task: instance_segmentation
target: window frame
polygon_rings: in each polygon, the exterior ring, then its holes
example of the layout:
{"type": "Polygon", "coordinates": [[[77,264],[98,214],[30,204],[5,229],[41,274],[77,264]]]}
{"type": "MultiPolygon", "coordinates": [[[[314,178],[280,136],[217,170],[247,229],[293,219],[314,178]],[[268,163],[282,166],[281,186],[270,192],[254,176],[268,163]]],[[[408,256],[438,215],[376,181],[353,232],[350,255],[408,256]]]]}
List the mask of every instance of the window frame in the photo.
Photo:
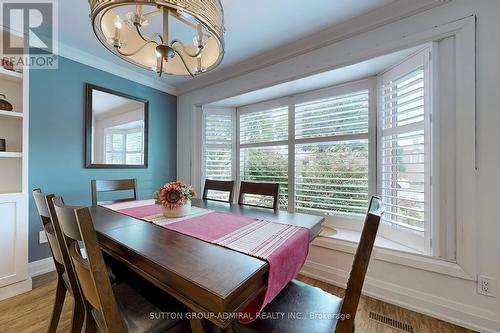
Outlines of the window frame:
{"type": "MultiPolygon", "coordinates": [[[[181,111],[178,116],[179,125],[192,126],[196,129],[190,151],[178,151],[178,172],[182,178],[199,184],[200,174],[201,118],[201,109],[203,105],[266,87],[314,74],[325,70],[344,66],[348,63],[354,63],[398,50],[420,45],[424,42],[439,43],[439,52],[433,51],[434,66],[439,63],[439,69],[432,71],[441,83],[433,88],[436,97],[432,103],[439,112],[435,114],[434,125],[436,128],[443,110],[453,114],[455,118],[453,129],[444,128],[447,136],[433,138],[448,148],[451,142],[453,147],[446,159],[441,160],[440,179],[434,178],[435,187],[439,185],[441,196],[435,198],[434,205],[440,212],[437,216],[439,227],[443,228],[442,239],[434,239],[434,251],[441,249],[433,257],[404,253],[397,250],[377,248],[374,253],[377,259],[400,265],[451,276],[471,281],[477,281],[478,230],[477,221],[478,201],[476,195],[477,176],[481,166],[477,159],[476,106],[476,52],[475,47],[477,18],[473,15],[440,24],[433,24],[414,32],[398,34],[388,39],[387,45],[373,42],[371,46],[366,46],[366,40],[348,39],[347,47],[338,49],[342,56],[325,58],[324,64],[317,63],[314,69],[307,68],[296,73],[292,71],[277,71],[279,78],[262,73],[260,80],[250,82],[246,80],[242,84],[249,83],[243,88],[237,84],[228,85],[229,89],[219,89],[215,92],[182,96],[180,103],[181,111]],[[441,41],[449,37],[454,38],[449,52],[441,52],[441,41]],[[456,228],[456,233],[445,232],[448,226],[456,228]],[[455,172],[448,178],[447,168],[454,168],[455,172]],[[441,257],[441,252],[449,252],[451,256],[441,257]],[[441,98],[443,90],[449,98],[441,98]],[[435,244],[442,243],[440,248],[435,244]],[[353,47],[357,52],[352,53],[353,47]]],[[[340,251],[355,254],[355,242],[352,242],[352,250],[345,251],[349,241],[321,238],[323,246],[340,251]]],[[[187,133],[178,132],[185,140],[187,133]]],[[[313,243],[320,243],[319,239],[313,243]]]]}
{"type": "Polygon", "coordinates": [[[224,108],[206,107],[202,107],[201,136],[202,143],[201,150],[201,166],[200,188],[203,189],[206,177],[206,148],[231,148],[231,175],[232,179],[236,179],[236,171],[235,164],[237,159],[236,156],[236,138],[237,134],[236,129],[236,115],[235,109],[231,108],[224,108]],[[207,145],[205,138],[206,132],[205,120],[207,115],[231,115],[231,144],[211,144],[207,145]]]}
{"type": "Polygon", "coordinates": [[[288,211],[291,211],[290,195],[290,150],[289,146],[290,132],[290,109],[289,105],[290,97],[283,97],[285,98],[280,98],[236,108],[236,129],[235,134],[236,138],[235,165],[235,177],[238,194],[239,193],[241,181],[240,169],[241,165],[240,156],[242,148],[277,147],[280,146],[288,146],[288,157],[287,155],[288,163],[288,211]],[[288,107],[288,139],[286,140],[272,141],[256,143],[248,143],[242,144],[240,141],[240,119],[242,114],[245,114],[274,109],[288,107]]]}
{"type": "MultiPolygon", "coordinates": [[[[240,168],[240,156],[241,148],[288,146],[288,211],[293,212],[295,208],[295,152],[297,144],[322,143],[361,139],[368,139],[368,196],[375,195],[377,188],[376,162],[377,146],[376,142],[377,102],[375,93],[376,85],[375,76],[364,79],[350,82],[313,91],[270,100],[236,108],[236,181],[238,185],[241,181],[239,172],[240,168]],[[364,90],[368,91],[369,104],[368,115],[368,133],[320,137],[295,139],[295,105],[326,98],[348,94],[364,90]],[[273,142],[240,144],[240,115],[261,111],[288,106],[288,139],[273,142]]],[[[335,217],[335,226],[361,231],[364,218],[336,212],[331,212],[326,215],[335,217]]]]}
{"type": "MultiPolygon", "coordinates": [[[[241,181],[239,172],[240,168],[240,156],[241,148],[279,146],[288,145],[288,211],[295,212],[295,180],[296,176],[295,163],[296,144],[324,143],[362,139],[368,139],[368,196],[381,195],[381,164],[380,160],[381,128],[380,118],[381,100],[379,93],[383,76],[398,74],[408,70],[421,60],[424,62],[424,72],[425,106],[431,111],[425,113],[425,130],[426,140],[425,147],[427,156],[434,158],[432,146],[436,144],[431,138],[432,128],[430,122],[432,107],[431,97],[432,93],[431,56],[431,44],[405,59],[401,63],[394,66],[377,76],[317,90],[261,102],[236,108],[236,131],[235,178],[238,185],[241,181]],[[295,139],[295,105],[331,97],[367,90],[369,98],[368,123],[368,133],[295,139]],[[240,116],[244,114],[288,106],[289,121],[288,130],[288,140],[260,143],[240,144],[240,116]],[[406,61],[407,65],[400,65],[406,61]]],[[[434,215],[431,204],[433,188],[429,188],[429,197],[426,201],[426,222],[423,234],[412,230],[393,226],[386,223],[381,224],[379,234],[388,239],[401,243],[410,244],[419,251],[432,256],[432,239],[438,235],[436,230],[440,227],[432,223],[434,215]]],[[[331,217],[325,224],[338,228],[361,231],[363,226],[363,218],[337,212],[330,212],[325,215],[331,217]]],[[[432,176],[433,172],[431,163],[425,163],[426,173],[432,176]]]]}
{"type": "Polygon", "coordinates": [[[105,143],[104,148],[104,158],[105,162],[108,154],[121,154],[122,161],[123,162],[119,164],[126,164],[126,159],[128,154],[136,154],[138,153],[142,155],[140,164],[130,164],[133,165],[139,165],[144,163],[144,153],[145,155],[144,146],[144,127],[138,127],[136,128],[128,129],[124,130],[109,128],[104,128],[104,139],[105,143]],[[127,151],[127,135],[134,133],[138,133],[140,132],[141,134],[142,149],[138,151],[127,151]],[[118,134],[122,136],[123,144],[123,150],[107,150],[106,140],[107,140],[109,135],[114,135],[118,134]]]}
{"type": "MultiPolygon", "coordinates": [[[[432,125],[432,119],[433,105],[432,101],[433,89],[433,74],[431,69],[432,45],[427,45],[426,47],[411,55],[399,63],[378,75],[377,84],[377,98],[383,88],[383,84],[393,78],[397,78],[409,73],[418,68],[423,66],[424,76],[424,118],[423,122],[424,136],[424,149],[425,153],[424,168],[424,178],[425,176],[424,192],[427,197],[424,203],[424,228],[423,232],[416,231],[409,228],[388,223],[381,223],[379,230],[379,234],[383,237],[399,243],[403,243],[407,246],[425,254],[430,256],[434,256],[433,249],[433,239],[439,237],[437,223],[434,223],[435,217],[433,201],[434,193],[434,188],[432,179],[434,174],[435,165],[439,165],[433,159],[439,155],[434,153],[434,147],[438,144],[434,140],[432,125]]],[[[377,115],[377,192],[382,197],[382,122],[383,102],[382,98],[378,98],[377,106],[378,110],[377,115]]]]}

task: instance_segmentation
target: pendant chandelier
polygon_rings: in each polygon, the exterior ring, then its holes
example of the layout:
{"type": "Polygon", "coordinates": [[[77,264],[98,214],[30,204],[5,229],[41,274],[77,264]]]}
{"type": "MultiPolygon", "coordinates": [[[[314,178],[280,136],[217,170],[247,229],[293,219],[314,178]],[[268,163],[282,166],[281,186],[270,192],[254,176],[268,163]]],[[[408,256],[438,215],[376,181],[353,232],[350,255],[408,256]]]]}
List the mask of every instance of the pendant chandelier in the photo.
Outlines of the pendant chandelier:
{"type": "Polygon", "coordinates": [[[160,76],[164,73],[174,75],[189,75],[193,76],[212,70],[221,62],[224,54],[224,32],[223,11],[220,0],[89,0],[91,11],[90,16],[95,34],[102,44],[112,52],[123,59],[143,68],[154,71],[160,76]]]}

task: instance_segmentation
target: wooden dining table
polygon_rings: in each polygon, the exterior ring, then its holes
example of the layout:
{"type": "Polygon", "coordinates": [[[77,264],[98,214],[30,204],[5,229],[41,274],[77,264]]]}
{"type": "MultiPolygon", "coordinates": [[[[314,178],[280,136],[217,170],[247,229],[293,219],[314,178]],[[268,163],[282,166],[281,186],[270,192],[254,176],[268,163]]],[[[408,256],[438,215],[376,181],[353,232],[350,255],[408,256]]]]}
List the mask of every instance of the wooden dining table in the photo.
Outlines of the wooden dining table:
{"type": "MultiPolygon", "coordinates": [[[[187,306],[192,314],[190,320],[192,332],[204,332],[203,320],[208,320],[227,332],[231,331],[231,323],[236,316],[229,315],[237,313],[259,295],[266,288],[266,274],[269,268],[266,261],[223,247],[206,242],[162,227],[149,222],[130,217],[100,206],[89,207],[100,245],[104,252],[166,292],[187,306]]],[[[310,242],[320,233],[323,217],[319,216],[260,208],[197,199],[193,199],[192,205],[197,207],[307,228],[310,232],[310,242]]]]}

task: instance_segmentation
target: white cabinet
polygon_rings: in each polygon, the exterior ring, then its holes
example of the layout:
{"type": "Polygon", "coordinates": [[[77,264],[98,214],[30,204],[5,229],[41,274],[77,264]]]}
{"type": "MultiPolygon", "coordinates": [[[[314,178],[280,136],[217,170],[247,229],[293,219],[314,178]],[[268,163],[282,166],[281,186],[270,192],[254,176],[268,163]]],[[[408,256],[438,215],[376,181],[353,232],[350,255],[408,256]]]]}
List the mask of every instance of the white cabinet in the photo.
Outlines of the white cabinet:
{"type": "MultiPolygon", "coordinates": [[[[28,116],[29,70],[24,70],[22,74],[0,68],[0,92],[13,106],[13,111],[0,110],[0,139],[5,140],[5,148],[0,153],[0,300],[31,290],[31,279],[28,274],[28,197],[30,193],[28,187],[28,153],[29,121],[28,116]]],[[[10,36],[14,39],[20,37],[10,36]]]]}
{"type": "Polygon", "coordinates": [[[23,194],[1,194],[0,199],[0,288],[28,279],[27,264],[27,222],[25,199],[23,194]]]}

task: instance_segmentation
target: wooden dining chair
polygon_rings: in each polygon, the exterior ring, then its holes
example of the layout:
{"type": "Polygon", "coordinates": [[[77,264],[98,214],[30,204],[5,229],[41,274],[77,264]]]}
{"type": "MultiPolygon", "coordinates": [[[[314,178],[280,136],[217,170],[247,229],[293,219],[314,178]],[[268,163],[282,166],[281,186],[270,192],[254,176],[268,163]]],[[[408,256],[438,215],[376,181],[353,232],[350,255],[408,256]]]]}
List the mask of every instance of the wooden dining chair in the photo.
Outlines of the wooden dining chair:
{"type": "Polygon", "coordinates": [[[376,197],[372,197],[357,250],[354,259],[344,298],[336,297],[316,287],[294,280],[289,283],[274,300],[262,310],[266,313],[277,313],[294,314],[298,319],[287,318],[277,319],[258,319],[249,325],[233,322],[233,331],[237,333],[300,333],[306,332],[323,333],[354,333],[354,321],[364,281],[383,209],[380,199],[376,197]]]}
{"type": "Polygon", "coordinates": [[[137,200],[136,185],[136,179],[117,179],[115,180],[91,180],[92,204],[94,206],[103,203],[111,203],[123,201],[133,200],[137,200]],[[128,191],[133,191],[133,197],[122,198],[118,200],[104,201],[98,201],[98,194],[103,192],[128,191]]]}
{"type": "Polygon", "coordinates": [[[57,283],[55,301],[48,331],[49,333],[56,332],[67,291],[73,296],[74,302],[72,324],[72,328],[71,332],[80,332],[83,326],[85,316],[85,312],[83,297],[80,290],[75,272],[66,246],[62,246],[66,240],[62,232],[56,216],[55,216],[52,198],[54,198],[53,194],[45,194],[39,189],[34,189],[32,192],[37,209],[48,241],[49,247],[53,257],[57,275],[57,283]]]}
{"type": "Polygon", "coordinates": [[[271,208],[275,211],[277,211],[279,206],[279,183],[261,183],[249,182],[241,181],[238,202],[239,205],[244,205],[258,207],[267,208],[271,208]],[[265,197],[272,197],[273,202],[271,207],[263,205],[245,203],[245,194],[259,195],[265,197]]]}
{"type": "MultiPolygon", "coordinates": [[[[124,280],[111,284],[107,269],[88,208],[71,207],[64,204],[62,198],[56,197],[54,201],[55,212],[59,220],[64,235],[69,239],[68,250],[76,272],[87,307],[87,318],[91,318],[98,332],[111,333],[134,333],[145,332],[149,333],[164,332],[181,332],[184,328],[184,322],[172,316],[161,316],[162,313],[179,313],[183,311],[182,305],[172,298],[157,290],[146,295],[141,292],[149,289],[149,283],[142,279],[138,282],[139,277],[134,275],[134,279],[124,280]],[[86,255],[85,258],[80,250],[79,241],[83,244],[86,255]],[[137,281],[132,284],[128,281],[137,281]]],[[[88,329],[89,332],[95,329],[88,329]]]]}
{"type": "Polygon", "coordinates": [[[233,203],[234,181],[226,181],[214,180],[206,179],[202,199],[204,200],[208,200],[233,203]],[[226,200],[210,197],[208,195],[210,191],[229,192],[228,200],[226,200]]]}

